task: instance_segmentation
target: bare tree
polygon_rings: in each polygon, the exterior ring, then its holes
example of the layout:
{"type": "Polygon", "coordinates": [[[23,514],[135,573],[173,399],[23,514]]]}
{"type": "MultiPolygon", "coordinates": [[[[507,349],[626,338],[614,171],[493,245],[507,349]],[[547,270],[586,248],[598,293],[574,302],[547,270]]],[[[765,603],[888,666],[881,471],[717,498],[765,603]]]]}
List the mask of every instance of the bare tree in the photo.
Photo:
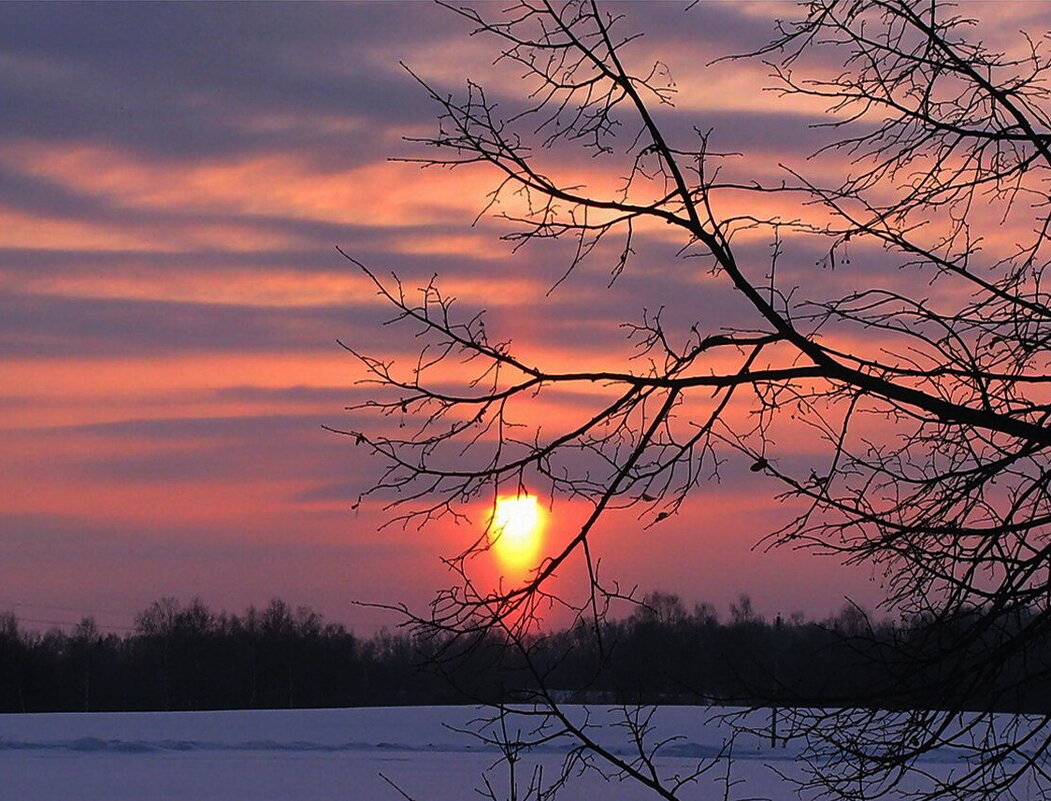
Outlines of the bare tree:
{"type": "MultiPolygon", "coordinates": [[[[873,567],[883,576],[887,608],[905,620],[939,621],[939,636],[902,638],[896,681],[879,688],[868,709],[795,713],[788,725],[809,738],[812,770],[803,780],[812,791],[848,798],[878,797],[893,789],[919,797],[1046,796],[1051,725],[1045,715],[999,722],[991,713],[1016,707],[1028,681],[1049,675],[1043,647],[1051,621],[1050,395],[1051,298],[1047,286],[1051,120],[1046,40],[1020,35],[1004,53],[983,44],[979,23],[938,0],[815,0],[801,4],[797,20],[780,22],[770,46],[740,57],[768,62],[774,88],[788,102],[805,97],[827,102],[829,142],[817,156],[845,171],[832,183],[808,163],[788,165],[780,178],[744,174],[731,155],[713,152],[703,118],[688,137],[664,125],[675,91],[663,63],[632,72],[633,40],[617,13],[589,2],[525,1],[500,11],[490,6],[453,7],[527,76],[531,92],[521,108],[502,116],[478,83],[455,98],[425,87],[440,108],[438,132],[423,140],[425,166],[490,165],[497,179],[489,203],[508,222],[516,246],[553,238],[576,242],[566,273],[588,259],[607,258],[613,277],[632,269],[637,240],[657,230],[677,232],[683,258],[694,258],[748,304],[750,322],[708,331],[700,319],[679,338],[654,314],[629,325],[634,360],[579,372],[554,371],[517,356],[510,342],[490,339],[481,313],[462,315],[434,282],[416,293],[360,264],[402,323],[422,339],[419,359],[403,369],[350,348],[371,375],[376,394],[357,409],[378,415],[369,430],[347,432],[386,466],[368,494],[389,498],[395,520],[418,524],[464,513],[464,504],[529,487],[591,503],[591,512],[563,550],[547,558],[520,585],[486,591],[471,582],[469,560],[488,546],[485,537],[450,561],[460,578],[417,624],[455,639],[496,632],[528,658],[533,617],[542,604],[570,602],[550,592],[550,578],[568,559],[583,558],[592,585],[578,615],[600,621],[620,591],[598,575],[590,541],[598,520],[612,508],[634,508],[646,526],[675,514],[691,491],[735,457],[779,483],[786,510],[799,510],[767,542],[788,547],[807,546],[873,567]],[[592,153],[623,183],[605,195],[562,179],[544,164],[545,150],[570,146],[592,153]],[[602,388],[592,408],[564,428],[523,424],[529,404],[581,386],[602,388]],[[825,449],[808,464],[778,456],[779,434],[803,425],[825,449]],[[959,749],[966,767],[941,776],[922,769],[923,756],[946,746],[959,749]],[[773,248],[765,261],[740,244],[763,237],[773,248]],[[797,259],[816,248],[823,256],[802,270],[797,259]],[[934,711],[901,711],[920,695],[934,711]]],[[[673,799],[679,787],[653,769],[653,752],[640,744],[637,761],[620,764],[566,717],[538,674],[534,702],[593,758],[673,799]]]]}

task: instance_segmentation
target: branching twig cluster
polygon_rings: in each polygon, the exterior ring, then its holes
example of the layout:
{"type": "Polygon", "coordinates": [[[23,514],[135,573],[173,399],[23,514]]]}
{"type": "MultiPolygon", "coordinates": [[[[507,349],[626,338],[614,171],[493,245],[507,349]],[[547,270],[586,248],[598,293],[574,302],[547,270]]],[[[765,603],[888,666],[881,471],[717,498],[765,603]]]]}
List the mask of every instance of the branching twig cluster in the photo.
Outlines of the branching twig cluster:
{"type": "MultiPolygon", "coordinates": [[[[976,686],[996,686],[1005,704],[1018,688],[1002,683],[1003,667],[1051,632],[1051,470],[1046,453],[1051,441],[1051,298],[1047,290],[1051,110],[1045,42],[1022,37],[1018,54],[998,53],[982,43],[976,22],[941,2],[811,0],[761,52],[785,101],[801,96],[826,100],[835,140],[814,159],[839,159],[843,179],[831,185],[793,165],[780,183],[725,181],[700,126],[692,142],[672,141],[653,110],[672,103],[675,89],[663,63],[635,74],[627,64],[635,35],[620,32],[624,20],[588,0],[524,0],[507,7],[449,7],[501,47],[499,59],[520,69],[532,89],[523,109],[502,115],[481,86],[471,83],[459,99],[425,87],[440,109],[438,132],[417,142],[434,152],[420,160],[427,166],[490,165],[498,177],[486,209],[500,209],[516,247],[545,237],[576,240],[567,275],[588,259],[609,258],[613,277],[631,268],[640,237],[670,228],[680,235],[683,255],[701,258],[751,309],[753,320],[735,329],[705,330],[699,321],[684,344],[676,344],[656,314],[628,327],[634,358],[600,369],[560,373],[518,358],[510,342],[490,340],[482,314],[462,314],[433,281],[416,293],[358,264],[419,343],[419,356],[408,370],[348,348],[359,359],[377,393],[358,410],[378,415],[370,430],[345,432],[387,466],[368,494],[385,497],[394,521],[418,525],[462,513],[464,503],[526,489],[587,501],[591,510],[574,536],[518,585],[483,591],[472,583],[467,560],[487,547],[485,535],[450,562],[461,582],[439,597],[420,628],[465,637],[495,632],[525,653],[536,612],[546,604],[569,603],[549,590],[550,579],[570,558],[584,558],[592,586],[580,618],[600,619],[620,590],[601,581],[591,542],[597,522],[609,509],[635,507],[646,526],[661,522],[734,454],[778,483],[799,514],[769,537],[770,544],[814,548],[881,571],[889,609],[906,619],[952,621],[955,635],[938,642],[902,642],[900,688],[885,688],[884,707],[893,708],[926,686],[947,710],[939,714],[877,711],[798,712],[793,725],[812,739],[810,786],[847,798],[875,798],[892,786],[920,797],[984,798],[1039,786],[1047,790],[1048,721],[1032,719],[1001,728],[964,705],[976,686]],[[580,145],[624,180],[608,195],[559,179],[557,166],[543,167],[546,152],[580,145]],[[777,432],[802,426],[825,450],[809,464],[777,456],[777,432]],[[589,403],[570,424],[537,420],[530,408],[569,392],[589,403]],[[945,779],[923,770],[923,755],[946,746],[962,750],[970,767],[945,779]],[[785,210],[775,218],[729,212],[754,193],[772,196],[785,210]],[[743,233],[775,243],[770,264],[754,265],[735,244],[743,233]],[[791,253],[817,241],[825,255],[816,265],[786,269],[791,253]],[[859,257],[880,267],[854,274],[846,268],[859,257]],[[831,297],[821,278],[835,268],[840,278],[831,297]]],[[[574,765],[598,762],[672,799],[681,785],[656,773],[644,715],[624,718],[639,743],[634,761],[608,752],[565,716],[553,695],[540,695],[540,743],[552,726],[581,745],[574,765]]],[[[1034,660],[1031,675],[1045,675],[1051,666],[1034,660]]]]}

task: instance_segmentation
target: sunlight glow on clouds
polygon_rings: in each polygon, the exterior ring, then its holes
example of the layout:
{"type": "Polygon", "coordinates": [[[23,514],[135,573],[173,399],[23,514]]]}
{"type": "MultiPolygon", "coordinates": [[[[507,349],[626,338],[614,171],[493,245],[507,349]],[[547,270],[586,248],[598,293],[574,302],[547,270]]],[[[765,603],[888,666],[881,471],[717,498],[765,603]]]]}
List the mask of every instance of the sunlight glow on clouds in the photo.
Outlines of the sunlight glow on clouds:
{"type": "MultiPolygon", "coordinates": [[[[600,364],[643,370],[621,324],[664,307],[670,330],[685,340],[694,319],[714,328],[739,321],[741,302],[708,273],[703,259],[679,259],[680,234],[662,225],[637,227],[635,264],[608,289],[621,241],[605,244],[548,296],[571,260],[574,242],[544,242],[517,252],[498,238],[513,226],[480,213],[496,179],[486,168],[428,169],[387,159],[421,155],[400,136],[431,133],[435,107],[396,62],[401,59],[455,93],[469,76],[486,82],[504,109],[521,107],[518,71],[491,67],[493,50],[432,4],[90,4],[0,4],[0,298],[0,480],[5,488],[0,543],[8,594],[28,603],[141,608],[160,595],[200,594],[213,607],[238,608],[279,596],[349,621],[351,599],[425,603],[444,578],[439,559],[479,532],[443,524],[428,532],[376,531],[384,518],[373,501],[350,510],[375,465],[323,424],[351,430],[359,419],[343,409],[363,399],[360,367],[336,345],[337,338],[409,370],[420,345],[409,328],[390,327],[374,288],[338,254],[337,245],[385,277],[396,270],[411,293],[437,275],[438,285],[465,318],[486,308],[488,330],[524,359],[567,371],[600,364]]],[[[727,162],[726,176],[779,175],[778,162],[809,152],[827,136],[810,126],[827,118],[822,103],[783,103],[762,87],[765,67],[728,62],[700,80],[706,61],[763,42],[779,6],[760,3],[703,3],[689,13],[670,3],[623,6],[648,32],[631,57],[666,60],[677,83],[676,109],[658,112],[679,138],[711,126],[713,148],[744,154],[727,162]]],[[[718,604],[751,590],[760,608],[825,614],[843,595],[872,592],[850,575],[790,557],[796,577],[782,576],[775,558],[749,550],[776,518],[776,502],[765,503],[763,478],[737,466],[706,487],[683,515],[662,525],[672,544],[657,549],[630,512],[615,517],[598,536],[610,566],[639,565],[640,583],[718,604]]],[[[851,270],[822,268],[810,242],[787,241],[783,275],[819,276],[831,290],[870,280],[879,249],[858,242],[851,270]]],[[[538,153],[538,163],[556,179],[615,194],[626,172],[623,162],[554,150],[538,153]]],[[[599,385],[542,394],[519,418],[547,425],[588,416],[610,393],[599,385]]],[[[717,198],[720,214],[769,214],[782,201],[741,192],[717,198]]],[[[746,231],[735,240],[751,275],[769,269],[770,241],[746,231]]],[[[788,425],[772,458],[806,459],[812,448],[806,432],[788,425]]],[[[557,544],[581,511],[569,500],[549,522],[550,543],[557,544]]],[[[820,176],[843,170],[842,155],[832,154],[807,165],[820,176]]],[[[1015,233],[1008,226],[985,244],[991,250],[1011,247],[1015,233]]],[[[1011,4],[1018,21],[1045,15],[1031,4],[1011,4]]],[[[495,211],[514,215],[526,200],[509,194],[495,211]]],[[[657,181],[638,189],[640,202],[660,193],[657,181]]],[[[472,368],[449,366],[447,380],[469,376],[472,368]]],[[[733,369],[735,362],[712,360],[711,370],[733,369]]]]}

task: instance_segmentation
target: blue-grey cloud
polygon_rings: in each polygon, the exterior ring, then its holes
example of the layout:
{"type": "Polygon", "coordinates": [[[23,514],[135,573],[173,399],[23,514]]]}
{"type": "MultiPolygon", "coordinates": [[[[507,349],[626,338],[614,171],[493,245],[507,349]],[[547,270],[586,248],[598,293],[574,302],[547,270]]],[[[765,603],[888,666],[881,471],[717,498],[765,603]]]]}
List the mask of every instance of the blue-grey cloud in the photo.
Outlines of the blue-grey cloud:
{"type": "Polygon", "coordinates": [[[388,10],[381,4],[324,4],[317,7],[283,3],[244,5],[159,3],[147,4],[99,3],[63,4],[5,4],[0,7],[0,54],[6,65],[0,76],[0,103],[6,111],[2,137],[27,137],[55,141],[98,141],[119,145],[159,159],[208,157],[289,147],[290,140],[304,150],[348,165],[376,155],[385,125],[418,121],[425,115],[417,86],[391,64],[369,59],[382,31],[389,33],[394,17],[400,16],[397,40],[410,56],[414,39],[433,38],[454,25],[425,4],[388,10]],[[308,121],[311,114],[326,113],[370,120],[373,134],[348,138],[315,125],[267,126],[278,112],[308,121]]]}
{"type": "Polygon", "coordinates": [[[0,297],[0,354],[9,357],[41,357],[72,358],[94,356],[137,356],[153,354],[216,352],[273,352],[338,350],[337,338],[354,336],[354,330],[371,330],[383,320],[382,311],[369,306],[297,307],[278,308],[184,302],[78,298],[8,293],[0,297]]]}
{"type": "MultiPolygon", "coordinates": [[[[28,175],[0,165],[0,206],[45,218],[105,224],[128,230],[148,229],[159,230],[164,227],[213,225],[236,227],[249,235],[285,235],[320,247],[327,256],[328,267],[339,264],[334,245],[352,243],[357,249],[388,250],[392,241],[407,239],[422,233],[434,235],[452,231],[447,225],[396,225],[377,227],[351,222],[356,210],[346,208],[347,221],[332,221],[292,215],[197,210],[190,204],[184,208],[164,208],[130,205],[121,197],[97,192],[75,190],[57,180],[28,175]]],[[[275,258],[274,252],[260,252],[255,262],[243,252],[218,250],[204,253],[190,251],[180,253],[89,251],[48,251],[43,241],[40,248],[4,248],[4,269],[15,270],[23,266],[36,268],[51,254],[50,267],[59,267],[70,261],[119,266],[120,261],[148,262],[166,266],[199,264],[203,261],[220,266],[229,259],[237,266],[251,265],[264,267],[275,258]]],[[[296,264],[295,259],[284,256],[283,265],[296,264]]],[[[313,260],[317,260],[318,252],[312,251],[313,260]]]]}
{"type": "Polygon", "coordinates": [[[216,272],[249,268],[263,272],[273,270],[303,272],[359,272],[336,251],[337,245],[344,247],[354,257],[387,275],[395,266],[407,275],[428,276],[436,273],[446,275],[474,271],[492,270],[494,260],[475,256],[455,254],[391,254],[389,246],[396,241],[409,240],[418,233],[439,234],[453,228],[412,226],[385,228],[288,220],[288,228],[303,232],[313,228],[317,241],[312,247],[308,242],[303,248],[269,248],[253,251],[214,249],[188,249],[176,251],[112,250],[85,250],[50,248],[45,241],[37,248],[0,248],[0,268],[9,275],[37,275],[44,271],[53,276],[106,274],[127,269],[153,269],[162,274],[171,270],[188,269],[216,272]]]}
{"type": "Polygon", "coordinates": [[[346,405],[355,400],[356,388],[344,386],[309,386],[303,385],[284,387],[269,387],[242,385],[218,388],[207,393],[209,398],[247,402],[294,403],[323,403],[335,405],[346,405]]]}
{"type": "MultiPolygon", "coordinates": [[[[375,464],[369,465],[348,439],[322,427],[347,422],[347,415],[334,403],[330,413],[245,415],[234,417],[143,419],[46,428],[14,435],[13,441],[31,438],[37,445],[53,442],[56,446],[47,457],[47,469],[52,478],[75,482],[115,482],[131,487],[148,485],[193,487],[205,484],[240,484],[267,481],[304,481],[322,488],[337,481],[363,489],[375,464]],[[90,455],[64,453],[61,444],[73,441],[91,441],[95,445],[90,455]]],[[[327,499],[307,493],[293,500],[303,502],[327,499]]]]}

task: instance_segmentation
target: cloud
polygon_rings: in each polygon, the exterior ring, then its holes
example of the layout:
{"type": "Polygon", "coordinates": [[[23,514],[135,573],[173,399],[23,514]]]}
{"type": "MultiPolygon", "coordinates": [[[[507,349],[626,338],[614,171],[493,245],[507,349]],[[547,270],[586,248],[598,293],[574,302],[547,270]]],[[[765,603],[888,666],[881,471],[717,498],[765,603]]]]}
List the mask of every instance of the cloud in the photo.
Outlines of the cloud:
{"type": "MultiPolygon", "coordinates": [[[[410,293],[436,275],[461,321],[485,308],[492,338],[512,340],[512,350],[558,370],[614,365],[646,370],[619,325],[662,310],[672,343],[685,341],[694,322],[706,333],[756,324],[753,310],[701,259],[684,258],[666,226],[636,228],[635,258],[611,290],[607,288],[619,252],[612,240],[547,297],[572,258],[573,241],[535,243],[515,253],[497,238],[510,226],[487,217],[470,228],[497,176],[484,170],[424,171],[384,159],[420,151],[399,137],[433,130],[435,108],[396,62],[401,59],[431,74],[439,92],[461,91],[467,74],[493,83],[490,94],[505,115],[522,106],[520,78],[491,66],[492,44],[467,36],[464,22],[429,3],[0,4],[0,354],[4,358],[5,466],[9,497],[26,514],[0,516],[5,579],[63,594],[108,591],[120,582],[152,595],[185,587],[221,604],[230,584],[286,592],[291,602],[310,602],[311,587],[323,580],[332,599],[346,598],[347,584],[380,587],[396,576],[420,593],[423,556],[458,550],[429,540],[411,549],[368,552],[377,520],[344,508],[376,475],[376,465],[321,423],[358,429],[362,420],[341,410],[373,390],[351,384],[358,373],[334,340],[411,368],[420,345],[412,326],[382,326],[392,312],[335,249],[337,244],[384,276],[395,269],[410,293]]],[[[681,88],[676,109],[655,109],[659,123],[684,147],[697,141],[692,126],[713,129],[712,148],[746,153],[727,162],[723,176],[778,180],[777,162],[810,151],[822,141],[820,109],[781,103],[760,92],[764,68],[731,63],[700,75],[708,59],[765,42],[773,6],[746,3],[656,4],[615,4],[628,29],[648,32],[629,49],[634,66],[665,59],[681,88]]],[[[879,252],[858,242],[849,269],[820,269],[821,251],[801,240],[789,242],[778,270],[786,286],[809,281],[829,293],[892,279],[879,252]]],[[[555,148],[539,156],[553,176],[607,186],[625,172],[608,160],[555,148]]],[[[547,435],[570,414],[586,414],[600,399],[583,391],[545,394],[521,412],[542,419],[547,435]]],[[[763,480],[737,464],[725,473],[740,491],[719,512],[741,527],[763,480]]],[[[739,263],[759,284],[769,268],[769,241],[749,232],[733,239],[739,263]]],[[[721,200],[720,212],[767,214],[769,198],[750,195],[721,200]]],[[[788,439],[774,458],[808,464],[788,439]]],[[[670,568],[659,549],[650,551],[654,581],[670,568]]],[[[670,520],[689,538],[694,518],[670,520]]],[[[685,575],[704,555],[673,566],[685,575]]]]}
{"type": "Polygon", "coordinates": [[[336,351],[336,338],[353,334],[354,329],[369,330],[383,320],[380,310],[354,306],[282,308],[175,302],[57,297],[10,294],[0,296],[0,317],[4,322],[0,334],[0,354],[10,358],[111,357],[181,353],[336,351]]]}
{"type": "MultiPolygon", "coordinates": [[[[393,63],[372,58],[381,30],[389,33],[393,12],[377,4],[326,4],[314,8],[278,3],[236,8],[100,3],[60,8],[6,3],[0,10],[0,101],[5,109],[4,139],[27,137],[57,142],[106,141],[159,160],[195,159],[287,148],[291,144],[345,165],[376,157],[384,126],[403,127],[423,119],[418,89],[393,63]]],[[[451,29],[431,8],[420,6],[399,21],[399,40],[410,54],[413,38],[431,38],[451,29]]]]}
{"type": "Polygon", "coordinates": [[[331,405],[346,405],[354,400],[354,395],[359,391],[354,388],[343,386],[310,386],[266,387],[246,385],[240,385],[220,388],[208,393],[209,397],[220,399],[231,399],[246,402],[280,403],[284,402],[305,403],[323,403],[331,405]]]}

